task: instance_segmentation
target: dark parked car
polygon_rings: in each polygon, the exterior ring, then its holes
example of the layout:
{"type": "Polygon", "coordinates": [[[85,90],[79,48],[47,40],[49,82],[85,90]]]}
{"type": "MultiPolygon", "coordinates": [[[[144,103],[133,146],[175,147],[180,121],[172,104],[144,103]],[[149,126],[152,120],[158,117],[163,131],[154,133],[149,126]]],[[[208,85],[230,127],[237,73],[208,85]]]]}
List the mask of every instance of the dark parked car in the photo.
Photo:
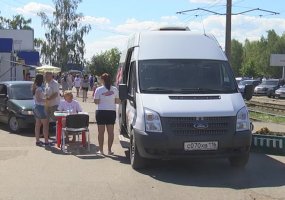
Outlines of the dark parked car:
{"type": "Polygon", "coordinates": [[[279,79],[270,79],[263,81],[261,84],[256,87],[255,86],[254,93],[254,94],[259,95],[267,95],[269,97],[273,97],[275,93],[275,92],[281,85],[281,83],[279,79]]]}
{"type": "Polygon", "coordinates": [[[244,89],[246,85],[253,85],[253,89],[262,82],[259,81],[257,80],[243,80],[239,82],[238,86],[239,90],[242,94],[244,93],[244,89]]]}
{"type": "Polygon", "coordinates": [[[18,132],[21,128],[25,128],[35,123],[33,112],[34,102],[32,93],[31,89],[33,82],[29,81],[9,81],[5,82],[0,82],[0,122],[8,124],[10,130],[14,132],[18,132]]]}

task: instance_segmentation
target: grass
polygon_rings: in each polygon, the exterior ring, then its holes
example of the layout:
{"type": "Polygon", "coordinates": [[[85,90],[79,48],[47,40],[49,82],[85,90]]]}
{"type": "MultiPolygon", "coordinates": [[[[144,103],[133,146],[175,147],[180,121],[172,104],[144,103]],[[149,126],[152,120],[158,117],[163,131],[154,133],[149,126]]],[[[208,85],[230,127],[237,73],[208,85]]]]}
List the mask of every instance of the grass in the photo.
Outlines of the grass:
{"type": "Polygon", "coordinates": [[[250,112],[250,114],[249,114],[251,119],[255,120],[259,120],[263,122],[268,122],[281,124],[285,124],[285,117],[281,117],[275,116],[259,113],[254,112],[250,112]]]}

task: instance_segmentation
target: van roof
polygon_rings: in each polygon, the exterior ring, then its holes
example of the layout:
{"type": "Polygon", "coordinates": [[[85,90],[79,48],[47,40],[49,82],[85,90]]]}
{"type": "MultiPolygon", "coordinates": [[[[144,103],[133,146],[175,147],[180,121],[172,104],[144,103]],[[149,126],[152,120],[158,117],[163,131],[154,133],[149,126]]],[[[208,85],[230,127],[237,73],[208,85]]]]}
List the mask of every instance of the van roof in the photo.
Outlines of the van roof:
{"type": "Polygon", "coordinates": [[[213,36],[209,35],[194,34],[189,31],[150,31],[148,32],[142,32],[134,36],[131,41],[132,41],[133,45],[139,46],[138,58],[139,60],[160,59],[198,59],[221,60],[227,60],[226,56],[216,40],[213,36]]]}

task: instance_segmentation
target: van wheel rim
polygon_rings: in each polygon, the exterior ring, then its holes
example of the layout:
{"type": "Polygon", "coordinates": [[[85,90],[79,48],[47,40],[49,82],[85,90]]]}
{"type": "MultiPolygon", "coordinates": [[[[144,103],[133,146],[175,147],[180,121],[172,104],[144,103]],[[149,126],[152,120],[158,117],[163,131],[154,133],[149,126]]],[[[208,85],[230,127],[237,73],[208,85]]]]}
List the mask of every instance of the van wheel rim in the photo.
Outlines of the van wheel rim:
{"type": "Polygon", "coordinates": [[[16,117],[14,117],[14,116],[10,118],[9,125],[11,129],[11,130],[15,131],[18,130],[19,125],[17,120],[16,117]]]}

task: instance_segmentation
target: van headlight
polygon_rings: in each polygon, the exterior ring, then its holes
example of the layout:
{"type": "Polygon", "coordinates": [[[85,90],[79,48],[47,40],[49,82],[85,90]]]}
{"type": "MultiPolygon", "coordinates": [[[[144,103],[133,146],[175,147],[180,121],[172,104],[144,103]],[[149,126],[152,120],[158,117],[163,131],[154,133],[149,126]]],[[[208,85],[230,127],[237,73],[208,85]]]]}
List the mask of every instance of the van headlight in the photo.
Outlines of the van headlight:
{"type": "Polygon", "coordinates": [[[151,132],[162,132],[162,129],[161,122],[159,114],[149,109],[145,108],[144,111],[145,115],[145,119],[146,131],[151,132]]]}
{"type": "Polygon", "coordinates": [[[239,131],[243,131],[250,130],[250,124],[249,115],[248,111],[246,107],[244,107],[240,110],[239,110],[237,114],[236,129],[237,133],[239,131]]]}

